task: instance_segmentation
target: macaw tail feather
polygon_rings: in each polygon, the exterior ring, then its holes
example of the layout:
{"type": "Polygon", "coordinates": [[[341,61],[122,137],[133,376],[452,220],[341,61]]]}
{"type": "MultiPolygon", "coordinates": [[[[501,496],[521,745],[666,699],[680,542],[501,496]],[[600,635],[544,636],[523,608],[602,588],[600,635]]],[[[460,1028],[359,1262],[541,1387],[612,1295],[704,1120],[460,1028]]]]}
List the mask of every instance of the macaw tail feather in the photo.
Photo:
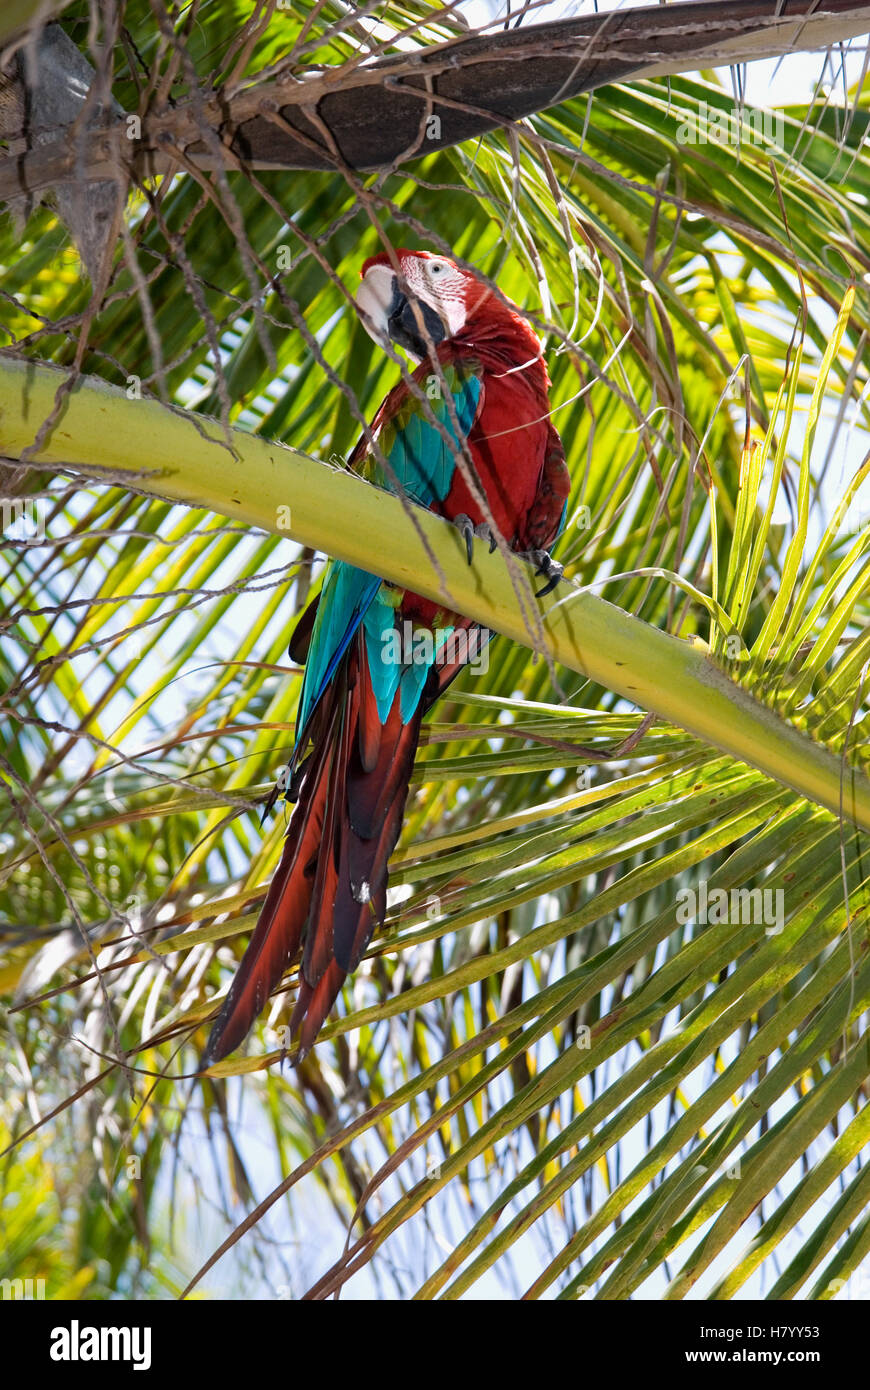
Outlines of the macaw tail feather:
{"type": "Polygon", "coordinates": [[[243,960],[210,1035],[201,1063],[203,1069],[221,1060],[241,1043],[286,969],[302,953],[298,994],[288,1033],[292,1039],[299,1030],[299,1057],[308,1052],[348,973],[356,968],[378,923],[382,924],[386,913],[387,865],[400,833],[422,716],[431,701],[424,696],[411,718],[403,723],[398,693],[385,724],[381,724],[368,667],[364,640],[355,640],[346,654],[344,678],[333,681],[310,723],[313,751],[303,767],[299,797],[291,816],[280,861],[243,960]]]}

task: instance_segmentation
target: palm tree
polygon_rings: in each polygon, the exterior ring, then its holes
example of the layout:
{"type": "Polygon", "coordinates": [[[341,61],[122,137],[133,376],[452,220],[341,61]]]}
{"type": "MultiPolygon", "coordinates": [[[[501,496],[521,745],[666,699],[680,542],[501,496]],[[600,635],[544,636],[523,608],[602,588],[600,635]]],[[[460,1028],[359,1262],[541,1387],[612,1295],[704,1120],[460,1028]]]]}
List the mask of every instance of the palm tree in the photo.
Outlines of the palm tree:
{"type": "MultiPolygon", "coordinates": [[[[26,184],[41,205],[0,221],[0,411],[4,464],[2,778],[5,1039],[14,1080],[0,1112],[9,1140],[0,1206],[49,1163],[66,1193],[47,1256],[43,1207],[22,1225],[12,1277],[46,1277],[51,1298],[84,1269],[83,1296],[224,1286],[327,1295],[344,1286],[389,1297],[459,1297],[471,1290],[567,1298],[832,1297],[848,1288],[867,1252],[867,904],[861,832],[870,829],[865,677],[867,659],[866,344],[870,323],[868,100],[859,83],[740,125],[741,101],[708,68],[783,48],[771,4],[654,7],[615,36],[605,16],[541,35],[533,21],[472,36],[453,6],[391,5],[389,19],[337,3],[165,7],[126,0],[91,34],[85,3],[60,7],[64,35],[95,63],[125,116],[107,131],[86,112],[55,147],[9,148],[0,195],[26,184]],[[279,1065],[291,970],[243,1054],[187,1081],[280,853],[282,818],[260,830],[258,812],[292,740],[300,673],[286,659],[287,641],[326,552],[438,596],[497,631],[487,669],[469,668],[428,720],[394,870],[391,913],[316,1048],[298,1068],[279,1065]],[[571,584],[538,605],[522,567],[482,553],[468,570],[450,528],[349,476],[339,464],[403,365],[371,345],[350,305],[361,261],[385,244],[432,246],[472,266],[521,306],[544,337],[574,489],[560,556],[571,584]],[[64,193],[75,176],[108,186],[128,131],[126,220],[95,227],[64,193]],[[545,83],[533,63],[543,44],[563,43],[573,85],[545,83]],[[428,87],[409,118],[402,89],[441,61],[457,88],[428,87]],[[523,42],[522,90],[505,116],[499,86],[523,42]],[[704,10],[696,47],[668,27],[704,10]],[[347,162],[354,112],[369,156],[347,162]],[[611,63],[595,75],[589,47],[607,42],[611,63]]],[[[803,42],[831,43],[870,27],[870,5],[832,5],[803,42]]],[[[19,34],[35,7],[22,2],[0,37],[19,34]]],[[[22,55],[7,81],[31,83],[22,55]]]]}

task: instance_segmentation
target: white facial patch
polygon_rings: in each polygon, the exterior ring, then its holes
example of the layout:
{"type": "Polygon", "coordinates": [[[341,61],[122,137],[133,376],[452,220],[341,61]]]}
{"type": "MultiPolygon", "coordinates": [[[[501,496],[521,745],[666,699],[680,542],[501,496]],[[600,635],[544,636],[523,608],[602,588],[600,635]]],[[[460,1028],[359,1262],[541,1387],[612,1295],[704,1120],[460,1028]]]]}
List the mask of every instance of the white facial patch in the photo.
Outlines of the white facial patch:
{"type": "Polygon", "coordinates": [[[403,260],[402,269],[410,287],[416,295],[427,303],[441,316],[447,327],[448,336],[453,336],[464,327],[466,320],[466,279],[462,271],[446,258],[409,256],[403,260]]]}

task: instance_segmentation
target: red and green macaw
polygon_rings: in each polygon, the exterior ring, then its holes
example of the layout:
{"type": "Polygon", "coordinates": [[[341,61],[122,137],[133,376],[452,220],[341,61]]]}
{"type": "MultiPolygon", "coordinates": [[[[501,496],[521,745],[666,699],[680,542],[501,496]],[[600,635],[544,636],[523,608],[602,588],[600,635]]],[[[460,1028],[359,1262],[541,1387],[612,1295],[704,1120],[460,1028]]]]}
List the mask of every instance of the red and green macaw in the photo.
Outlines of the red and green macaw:
{"type": "MultiPolygon", "coordinates": [[[[399,836],[422,717],[464,665],[477,626],[431,601],[338,560],[329,562],[320,593],[296,627],[289,654],[306,662],[291,762],[270,803],[282,792],[295,803],[279,863],[247,951],[210,1035],[202,1065],[211,1065],[239,1046],[287,967],[302,953],[298,993],[288,1035],[299,1036],[298,1058],[308,1052],[347,975],[356,968],[386,908],[388,862],[399,836]],[[429,642],[390,642],[390,634],[432,633],[429,642]],[[467,641],[445,645],[448,635],[462,632],[467,641]]],[[[540,342],[518,311],[452,260],[423,251],[401,250],[366,260],[357,301],[371,336],[400,346],[419,362],[413,374],[427,405],[402,380],[382,402],[371,427],[387,469],[363,438],[352,453],[349,464],[380,486],[396,490],[455,523],[465,537],[470,561],[474,533],[495,543],[491,526],[512,550],[531,558],[551,589],[562,575],[548,553],[564,523],[570,481],[561,441],[550,420],[549,382],[540,342]],[[471,487],[457,426],[488,508],[488,517],[471,487]]]]}

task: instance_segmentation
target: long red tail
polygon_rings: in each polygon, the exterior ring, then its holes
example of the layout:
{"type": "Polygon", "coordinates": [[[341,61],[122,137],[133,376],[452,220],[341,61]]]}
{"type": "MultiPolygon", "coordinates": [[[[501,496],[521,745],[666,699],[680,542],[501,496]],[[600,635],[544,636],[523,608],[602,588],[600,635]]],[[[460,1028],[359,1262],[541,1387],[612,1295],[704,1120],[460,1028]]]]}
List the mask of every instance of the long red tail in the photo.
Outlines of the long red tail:
{"type": "MultiPolygon", "coordinates": [[[[378,922],[382,923],[386,912],[387,865],[398,838],[419,736],[420,719],[430,701],[423,699],[407,725],[402,722],[397,695],[385,726],[380,722],[366,662],[364,639],[355,640],[315,715],[312,732],[313,751],[304,770],[300,794],[289,823],[283,853],[243,960],[208,1040],[201,1064],[202,1069],[222,1059],[241,1043],[283,973],[303,948],[297,1002],[289,1025],[292,1038],[300,1027],[299,1056],[308,1052],[348,973],[356,968],[378,922]]],[[[446,672],[438,672],[437,688],[444,687],[446,672]]]]}

